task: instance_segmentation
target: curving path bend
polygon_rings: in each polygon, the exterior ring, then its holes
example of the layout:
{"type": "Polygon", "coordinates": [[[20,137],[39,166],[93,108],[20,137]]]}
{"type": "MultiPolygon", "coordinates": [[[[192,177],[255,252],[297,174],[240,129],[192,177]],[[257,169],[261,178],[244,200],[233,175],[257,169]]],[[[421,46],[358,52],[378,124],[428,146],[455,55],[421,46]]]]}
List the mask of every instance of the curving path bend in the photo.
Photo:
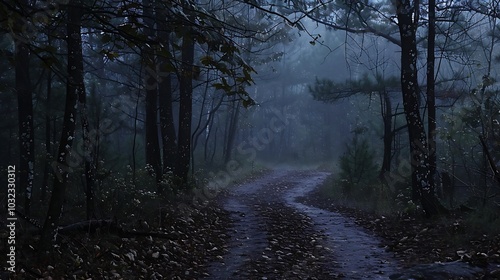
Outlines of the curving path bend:
{"type": "MultiPolygon", "coordinates": [[[[227,245],[225,255],[208,267],[209,275],[206,279],[376,279],[414,279],[423,273],[436,269],[457,271],[462,264],[453,263],[453,269],[447,265],[436,266],[435,264],[409,269],[402,269],[392,254],[381,248],[379,240],[359,227],[349,218],[342,215],[298,202],[298,198],[306,196],[325,180],[329,173],[309,170],[274,170],[255,180],[237,186],[222,200],[223,208],[231,213],[232,226],[228,231],[231,238],[227,245]]],[[[438,277],[439,273],[433,271],[433,277],[424,279],[454,279],[449,273],[444,273],[442,278],[438,277]]]]}

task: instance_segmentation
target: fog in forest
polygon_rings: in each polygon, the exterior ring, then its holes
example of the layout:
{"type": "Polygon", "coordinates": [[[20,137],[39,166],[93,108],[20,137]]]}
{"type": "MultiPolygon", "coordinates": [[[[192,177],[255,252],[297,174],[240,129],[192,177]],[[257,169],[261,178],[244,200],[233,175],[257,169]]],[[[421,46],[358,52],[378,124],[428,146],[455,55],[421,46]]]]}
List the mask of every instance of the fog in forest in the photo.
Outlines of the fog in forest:
{"type": "Polygon", "coordinates": [[[499,1],[460,1],[340,1],[151,1],[29,1],[0,1],[0,143],[0,180],[5,187],[0,189],[2,252],[5,274],[14,279],[48,278],[101,279],[303,279],[314,275],[315,279],[389,279],[379,275],[411,279],[417,274],[426,279],[482,279],[498,277],[500,167],[499,32],[499,1]],[[346,236],[348,245],[339,245],[330,235],[346,236]],[[366,258],[355,259],[375,247],[385,247],[366,258]],[[337,226],[355,221],[355,228],[337,226]],[[438,268],[432,265],[438,261],[448,264],[438,268]],[[301,247],[293,254],[285,250],[301,247]]]}

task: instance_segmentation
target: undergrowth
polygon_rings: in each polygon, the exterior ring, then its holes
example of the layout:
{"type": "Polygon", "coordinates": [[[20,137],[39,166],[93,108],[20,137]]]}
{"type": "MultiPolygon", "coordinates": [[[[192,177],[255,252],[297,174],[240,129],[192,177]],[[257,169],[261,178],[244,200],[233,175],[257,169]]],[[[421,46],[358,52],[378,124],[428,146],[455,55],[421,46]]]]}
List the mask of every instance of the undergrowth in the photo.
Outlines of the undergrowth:
{"type": "Polygon", "coordinates": [[[447,230],[441,233],[448,237],[450,242],[457,245],[479,238],[487,236],[498,236],[500,232],[500,207],[494,203],[490,203],[485,206],[474,208],[465,212],[459,209],[453,209],[450,215],[438,217],[432,220],[425,219],[420,206],[411,200],[411,186],[408,184],[401,184],[392,190],[380,182],[374,182],[360,186],[353,186],[352,191],[348,194],[346,194],[342,185],[344,182],[334,175],[331,175],[324,181],[319,190],[322,196],[328,197],[336,205],[357,209],[383,216],[403,217],[410,217],[414,219],[441,224],[447,230]]]}
{"type": "Polygon", "coordinates": [[[335,175],[330,175],[323,183],[320,187],[321,194],[329,198],[336,204],[342,206],[364,210],[365,211],[383,214],[394,212],[398,206],[395,202],[394,194],[385,186],[381,184],[367,184],[356,186],[352,186],[348,194],[345,191],[345,186],[346,182],[335,177],[335,175]]]}

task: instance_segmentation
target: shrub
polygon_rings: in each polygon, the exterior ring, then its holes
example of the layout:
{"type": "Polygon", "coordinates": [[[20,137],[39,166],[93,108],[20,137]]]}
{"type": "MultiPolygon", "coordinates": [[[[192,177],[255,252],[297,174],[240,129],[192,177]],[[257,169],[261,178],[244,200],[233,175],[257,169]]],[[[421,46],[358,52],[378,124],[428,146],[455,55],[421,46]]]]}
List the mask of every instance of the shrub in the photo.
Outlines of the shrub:
{"type": "Polygon", "coordinates": [[[366,138],[361,139],[359,133],[356,132],[351,142],[346,145],[346,152],[340,158],[340,175],[339,179],[344,193],[347,196],[356,195],[360,194],[370,198],[373,190],[373,185],[376,181],[377,175],[377,167],[375,161],[375,152],[370,146],[366,138]]]}

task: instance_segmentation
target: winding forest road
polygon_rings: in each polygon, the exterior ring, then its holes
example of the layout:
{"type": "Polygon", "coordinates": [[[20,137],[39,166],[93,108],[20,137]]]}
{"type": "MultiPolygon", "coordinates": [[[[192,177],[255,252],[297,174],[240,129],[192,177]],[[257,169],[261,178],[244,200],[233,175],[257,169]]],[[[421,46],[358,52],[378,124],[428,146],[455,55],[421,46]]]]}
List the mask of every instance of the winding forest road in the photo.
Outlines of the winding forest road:
{"type": "Polygon", "coordinates": [[[323,172],[311,171],[275,170],[255,180],[241,185],[231,190],[223,202],[223,207],[231,213],[232,227],[228,231],[231,236],[225,255],[221,257],[219,262],[212,263],[208,268],[210,276],[205,279],[335,279],[339,278],[356,279],[387,279],[398,270],[398,262],[380,246],[378,240],[357,226],[349,219],[337,213],[331,212],[297,202],[297,198],[304,196],[316,188],[329,174],[323,172]]]}

